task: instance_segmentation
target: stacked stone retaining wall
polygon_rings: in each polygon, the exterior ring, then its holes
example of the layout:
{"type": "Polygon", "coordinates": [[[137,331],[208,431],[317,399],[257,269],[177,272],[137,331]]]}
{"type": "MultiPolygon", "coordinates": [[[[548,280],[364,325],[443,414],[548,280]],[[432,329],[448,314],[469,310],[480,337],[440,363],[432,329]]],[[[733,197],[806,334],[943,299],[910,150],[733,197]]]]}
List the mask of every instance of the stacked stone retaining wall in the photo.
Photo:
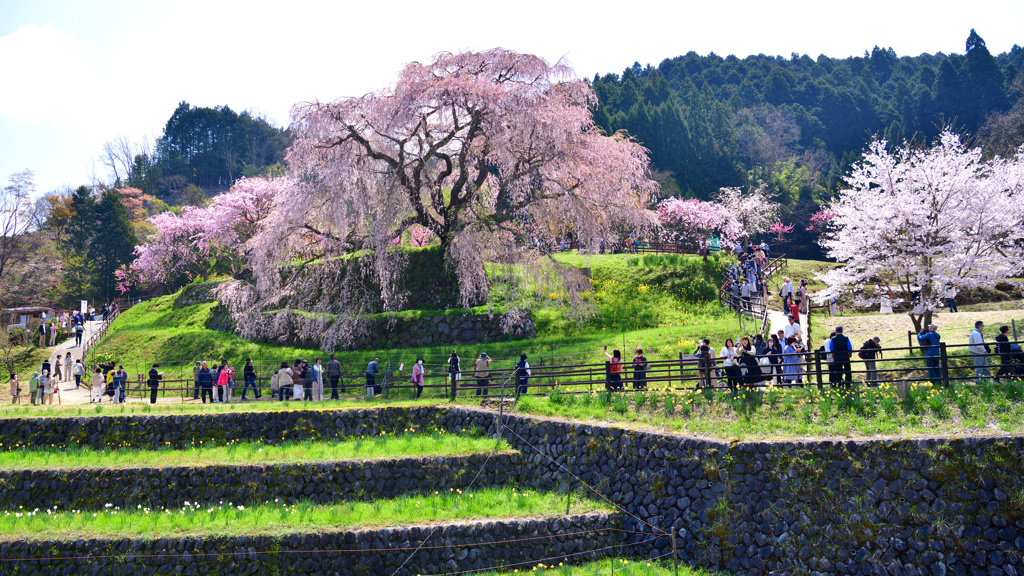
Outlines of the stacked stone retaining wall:
{"type": "Polygon", "coordinates": [[[61,438],[95,434],[126,434],[157,444],[186,443],[197,437],[281,438],[299,434],[335,435],[439,426],[449,430],[478,429],[505,437],[522,455],[521,483],[541,489],[559,488],[569,481],[572,489],[593,490],[619,507],[634,552],[654,557],[671,552],[670,532],[676,532],[681,559],[699,565],[752,575],[780,574],[999,575],[1017,576],[1021,571],[1024,542],[1024,437],[1015,437],[722,442],[664,433],[508,414],[499,424],[494,412],[458,407],[414,407],[371,410],[217,414],[164,417],[119,417],[99,423],[92,419],[49,419],[5,421],[0,428],[0,441],[6,446],[11,439],[61,438]]]}
{"type": "Polygon", "coordinates": [[[517,566],[522,570],[544,558],[559,557],[576,563],[601,558],[615,553],[617,517],[609,514],[588,514],[556,518],[507,520],[371,530],[258,536],[162,538],[152,539],[28,540],[0,540],[0,573],[31,575],[83,574],[135,575],[140,574],[300,574],[357,576],[439,574],[517,566]]]}

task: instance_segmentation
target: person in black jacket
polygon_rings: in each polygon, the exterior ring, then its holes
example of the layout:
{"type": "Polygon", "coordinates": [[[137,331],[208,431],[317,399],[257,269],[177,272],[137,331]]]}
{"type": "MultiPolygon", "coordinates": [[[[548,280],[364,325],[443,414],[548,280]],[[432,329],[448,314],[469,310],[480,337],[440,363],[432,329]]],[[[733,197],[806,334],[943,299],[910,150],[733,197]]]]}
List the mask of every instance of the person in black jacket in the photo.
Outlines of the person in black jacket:
{"type": "Polygon", "coordinates": [[[206,361],[203,361],[197,377],[201,391],[201,395],[202,403],[206,403],[207,394],[209,395],[211,403],[214,402],[213,387],[214,379],[206,361]]]}
{"type": "MultiPolygon", "coordinates": [[[[340,362],[334,358],[336,357],[332,352],[330,359],[326,365],[326,375],[330,383],[331,389],[331,400],[339,400],[338,389],[339,381],[342,379],[342,371],[340,362]]],[[[344,393],[345,389],[343,382],[341,388],[341,392],[344,393]]]]}
{"type": "Polygon", "coordinates": [[[246,393],[249,387],[252,387],[256,400],[260,399],[261,395],[256,383],[256,373],[251,358],[248,358],[243,369],[244,386],[241,398],[244,402],[246,395],[246,393]]]}
{"type": "Polygon", "coordinates": [[[749,352],[740,347],[740,365],[746,369],[746,374],[741,378],[744,384],[751,387],[756,386],[762,382],[763,378],[763,374],[756,355],[749,352]]]}
{"type": "Polygon", "coordinates": [[[864,383],[869,386],[878,386],[878,380],[876,364],[876,356],[879,360],[882,354],[880,350],[880,338],[877,336],[866,341],[862,346],[858,353],[859,357],[865,361],[864,364],[866,372],[864,383]]]}
{"type": "Polygon", "coordinates": [[[831,353],[833,358],[833,369],[836,376],[836,384],[843,384],[846,386],[852,385],[852,372],[850,362],[850,358],[852,350],[852,344],[848,338],[844,335],[842,326],[837,326],[833,335],[829,341],[827,351],[831,353]]]}
{"type": "Polygon", "coordinates": [[[1009,330],[1008,326],[1004,325],[1000,327],[1000,334],[995,337],[996,345],[996,350],[1000,355],[1000,368],[993,378],[998,382],[1003,375],[1010,376],[1014,375],[1015,370],[1012,362],[1011,351],[1008,334],[1009,330]]]}
{"type": "Polygon", "coordinates": [[[158,364],[154,364],[148,374],[148,384],[151,390],[150,399],[151,404],[156,404],[159,382],[162,379],[163,373],[158,372],[158,364]]]}

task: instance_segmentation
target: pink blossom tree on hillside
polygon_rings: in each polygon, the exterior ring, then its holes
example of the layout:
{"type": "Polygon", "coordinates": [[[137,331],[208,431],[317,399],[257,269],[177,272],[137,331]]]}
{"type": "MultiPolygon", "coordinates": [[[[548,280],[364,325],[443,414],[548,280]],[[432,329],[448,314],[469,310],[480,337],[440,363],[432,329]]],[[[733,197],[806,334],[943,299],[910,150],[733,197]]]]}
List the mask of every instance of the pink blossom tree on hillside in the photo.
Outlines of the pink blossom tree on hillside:
{"type": "MultiPolygon", "coordinates": [[[[403,302],[402,287],[392,281],[401,276],[405,263],[401,250],[393,249],[393,240],[415,224],[428,229],[438,240],[448,266],[457,276],[456,290],[464,305],[485,300],[490,288],[484,261],[514,266],[536,257],[535,251],[521,249],[537,242],[556,243],[568,229],[583,246],[593,249],[622,229],[650,229],[658,226],[654,213],[646,209],[656,184],[647,177],[648,151],[622,134],[607,136],[595,128],[588,106],[596,104],[595,93],[562,62],[551,65],[540,58],[499,48],[477,53],[440,53],[432,62],[407,64],[393,87],[357,98],[299,104],[292,109],[295,140],[286,160],[298,186],[283,196],[263,231],[252,240],[250,252],[257,279],[252,293],[239,292],[238,299],[249,302],[285,298],[292,303],[302,302],[305,309],[346,316],[358,299],[318,300],[293,292],[303,286],[281,283],[279,262],[299,260],[330,263],[358,251],[362,275],[378,283],[385,309],[396,310],[403,302]],[[530,237],[517,233],[528,228],[530,237]]],[[[589,309],[573,287],[571,310],[589,309]]],[[[574,286],[573,270],[547,263],[574,286]]],[[[515,273],[495,277],[522,278],[515,273]]]]}
{"type": "Polygon", "coordinates": [[[813,296],[820,302],[840,293],[852,293],[862,306],[877,303],[879,296],[873,287],[887,281],[897,296],[912,305],[908,315],[918,331],[931,322],[932,312],[941,308],[941,289],[947,284],[963,289],[989,287],[1020,274],[1023,266],[1024,228],[1021,224],[1024,211],[1024,148],[1019,149],[1015,159],[998,158],[983,162],[981,148],[967,149],[956,134],[944,130],[933,148],[916,149],[907,144],[892,153],[883,139],[872,143],[863,161],[856,166],[846,182],[847,186],[828,206],[827,230],[819,241],[829,255],[846,265],[818,275],[829,287],[813,296]],[[920,288],[920,299],[915,304],[911,288],[916,283],[920,288]]]}
{"type": "Polygon", "coordinates": [[[730,219],[729,214],[717,203],[691,199],[669,198],[659,203],[657,209],[658,215],[663,227],[663,237],[670,241],[696,243],[724,230],[730,219]]]}
{"type": "Polygon", "coordinates": [[[258,232],[263,221],[272,210],[275,199],[280,193],[293,185],[289,179],[242,178],[224,194],[217,195],[207,208],[185,206],[180,213],[164,212],[148,219],[154,230],[145,244],[135,247],[136,258],[129,270],[123,270],[118,280],[123,289],[137,281],[153,284],[169,284],[176,278],[184,276],[189,279],[206,278],[213,273],[238,273],[246,267],[242,251],[244,244],[258,232]]]}

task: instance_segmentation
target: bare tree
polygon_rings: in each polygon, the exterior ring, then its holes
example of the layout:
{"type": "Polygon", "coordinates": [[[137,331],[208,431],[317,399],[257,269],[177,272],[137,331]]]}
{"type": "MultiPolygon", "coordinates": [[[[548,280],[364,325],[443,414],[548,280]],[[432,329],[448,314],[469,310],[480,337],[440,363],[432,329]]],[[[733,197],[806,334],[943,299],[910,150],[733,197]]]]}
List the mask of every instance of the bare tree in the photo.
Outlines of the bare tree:
{"type": "Polygon", "coordinates": [[[31,203],[30,199],[35,190],[34,174],[30,169],[12,174],[9,178],[9,184],[3,188],[0,194],[0,283],[9,272],[11,267],[25,257],[25,252],[23,248],[23,237],[27,230],[31,203]]]}
{"type": "Polygon", "coordinates": [[[119,135],[112,141],[106,142],[103,146],[103,154],[100,159],[106,167],[110,169],[114,177],[114,186],[126,182],[130,174],[134,159],[137,153],[137,147],[126,135],[119,135]]]}

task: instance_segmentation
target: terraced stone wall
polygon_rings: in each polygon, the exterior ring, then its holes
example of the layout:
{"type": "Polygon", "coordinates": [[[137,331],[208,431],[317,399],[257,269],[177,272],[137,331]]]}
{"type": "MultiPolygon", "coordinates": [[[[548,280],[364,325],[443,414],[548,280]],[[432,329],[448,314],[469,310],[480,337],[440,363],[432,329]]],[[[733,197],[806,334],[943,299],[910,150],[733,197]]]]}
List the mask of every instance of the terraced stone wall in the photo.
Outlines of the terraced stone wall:
{"type": "Polygon", "coordinates": [[[621,509],[622,523],[636,552],[654,557],[671,552],[670,532],[676,532],[681,558],[696,564],[750,575],[781,574],[1000,575],[1017,576],[1024,568],[1024,437],[999,437],[901,440],[766,442],[720,442],[668,434],[507,414],[499,427],[495,413],[467,408],[414,407],[373,410],[217,414],[167,417],[98,418],[61,421],[50,419],[4,421],[0,429],[0,443],[66,438],[102,444],[102,437],[143,439],[154,444],[187,445],[196,438],[310,438],[440,427],[450,430],[479,428],[489,434],[499,433],[523,454],[519,482],[540,489],[591,489],[621,509]]]}
{"type": "Polygon", "coordinates": [[[152,509],[181,507],[187,502],[225,502],[248,505],[280,499],[291,504],[303,499],[323,504],[345,501],[392,498],[405,494],[424,494],[467,487],[472,481],[475,488],[502,486],[516,481],[523,466],[518,453],[499,453],[489,457],[485,454],[463,456],[267,465],[225,465],[194,467],[96,469],[12,470],[0,471],[0,510],[45,509],[57,505],[63,510],[101,510],[108,502],[127,509],[140,505],[152,509]]]}
{"type": "Polygon", "coordinates": [[[619,532],[607,530],[618,523],[615,515],[591,514],[557,518],[475,522],[429,527],[406,527],[374,530],[258,536],[93,540],[72,542],[8,540],[0,541],[0,558],[4,572],[26,575],[77,574],[133,575],[138,574],[302,574],[351,576],[437,574],[511,566],[531,566],[539,559],[555,556],[582,562],[614,554],[613,544],[619,532]],[[74,560],[55,558],[75,556],[74,560]],[[418,552],[416,548],[427,540],[418,552]]]}

